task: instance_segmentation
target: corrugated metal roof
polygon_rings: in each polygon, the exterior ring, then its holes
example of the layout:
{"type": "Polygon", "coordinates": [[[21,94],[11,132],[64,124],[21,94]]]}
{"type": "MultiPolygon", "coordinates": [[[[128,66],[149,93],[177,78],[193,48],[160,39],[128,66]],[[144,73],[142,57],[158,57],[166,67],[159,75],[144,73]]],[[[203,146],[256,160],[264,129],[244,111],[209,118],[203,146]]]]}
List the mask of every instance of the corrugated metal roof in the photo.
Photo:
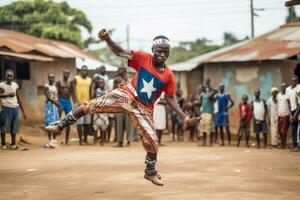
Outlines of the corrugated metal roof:
{"type": "Polygon", "coordinates": [[[53,40],[39,38],[25,34],[5,29],[0,29],[0,46],[5,47],[9,49],[15,53],[30,53],[33,51],[38,52],[42,55],[53,57],[64,58],[74,58],[79,57],[85,59],[99,60],[91,55],[85,52],[76,46],[70,43],[53,40]]]}
{"type": "Polygon", "coordinates": [[[30,54],[18,53],[14,53],[10,52],[0,51],[0,55],[9,56],[20,58],[28,60],[33,60],[46,62],[50,62],[54,60],[53,58],[49,57],[36,55],[30,54]]]}
{"type": "Polygon", "coordinates": [[[280,60],[287,59],[300,53],[300,23],[293,23],[284,25],[272,31],[261,36],[238,43],[229,47],[227,47],[205,54],[194,58],[182,63],[175,64],[170,68],[174,71],[189,71],[195,68],[199,65],[205,63],[232,62],[256,61],[269,60],[280,60]]]}

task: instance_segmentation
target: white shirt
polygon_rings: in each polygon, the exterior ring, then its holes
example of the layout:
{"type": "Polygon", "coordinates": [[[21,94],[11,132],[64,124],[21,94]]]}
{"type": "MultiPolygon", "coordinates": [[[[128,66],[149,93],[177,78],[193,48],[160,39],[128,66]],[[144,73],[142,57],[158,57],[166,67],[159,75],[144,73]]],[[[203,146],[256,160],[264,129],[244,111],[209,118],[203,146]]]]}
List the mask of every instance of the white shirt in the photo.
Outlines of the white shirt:
{"type": "Polygon", "coordinates": [[[277,96],[278,104],[278,116],[282,117],[289,116],[290,111],[289,111],[287,99],[288,100],[289,98],[287,94],[283,94],[279,93],[277,96]]]}
{"type": "Polygon", "coordinates": [[[4,90],[3,96],[4,95],[15,94],[15,96],[14,97],[10,97],[2,98],[2,106],[13,108],[15,108],[19,106],[16,94],[16,92],[19,87],[17,83],[13,81],[12,80],[11,84],[7,84],[7,82],[5,81],[1,82],[0,83],[0,88],[4,90]]]}
{"type": "Polygon", "coordinates": [[[264,120],[265,112],[265,108],[264,101],[262,100],[258,101],[260,102],[254,101],[253,104],[253,110],[254,118],[257,120],[263,121],[264,120]]]}
{"type": "Polygon", "coordinates": [[[298,83],[293,89],[290,85],[286,90],[286,93],[289,98],[291,106],[291,111],[295,111],[297,109],[297,105],[296,96],[299,91],[300,93],[300,86],[298,83]]]}

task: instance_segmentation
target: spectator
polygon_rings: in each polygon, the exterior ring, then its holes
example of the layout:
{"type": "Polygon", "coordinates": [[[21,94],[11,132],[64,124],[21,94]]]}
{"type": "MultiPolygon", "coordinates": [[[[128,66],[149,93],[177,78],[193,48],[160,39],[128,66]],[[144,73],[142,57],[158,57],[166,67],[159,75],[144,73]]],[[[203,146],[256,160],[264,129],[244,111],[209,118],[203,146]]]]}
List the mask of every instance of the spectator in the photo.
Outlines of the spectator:
{"type": "Polygon", "coordinates": [[[272,147],[276,147],[278,144],[278,99],[277,101],[278,88],[274,87],[271,90],[271,97],[267,100],[268,112],[270,128],[271,140],[271,145],[272,147]]]}
{"type": "MultiPolygon", "coordinates": [[[[57,89],[54,83],[55,81],[55,75],[51,73],[49,74],[48,75],[48,84],[45,84],[44,89],[44,93],[46,98],[45,107],[45,114],[44,123],[45,127],[49,126],[49,124],[55,122],[59,120],[59,113],[60,105],[58,101],[58,98],[57,89]]],[[[48,132],[48,139],[50,143],[56,143],[56,137],[55,133],[52,133],[48,132]]]]}
{"type": "MultiPolygon", "coordinates": [[[[190,95],[187,101],[186,108],[186,113],[191,117],[196,117],[196,112],[195,108],[197,107],[196,104],[197,104],[196,99],[194,95],[190,95]]],[[[192,142],[194,141],[196,128],[197,124],[196,124],[189,126],[189,141],[192,142]]]]}
{"type": "MultiPolygon", "coordinates": [[[[131,138],[131,124],[130,119],[127,113],[118,113],[114,116],[116,116],[116,136],[117,144],[113,147],[123,147],[123,142],[125,134],[123,133],[126,133],[126,139],[127,141],[126,146],[130,146],[131,138]]],[[[115,88],[120,87],[118,86],[124,85],[128,83],[127,70],[125,67],[119,67],[117,72],[118,76],[116,80],[116,83],[115,88]]]]}
{"type": "MultiPolygon", "coordinates": [[[[64,69],[63,72],[63,80],[58,81],[56,84],[57,89],[58,93],[60,107],[59,112],[60,118],[62,114],[62,113],[63,111],[65,115],[69,113],[72,110],[71,97],[73,94],[73,90],[71,81],[69,81],[70,72],[68,69],[64,69]]],[[[65,144],[68,144],[70,132],[70,126],[66,127],[65,144]]]]}
{"type": "Polygon", "coordinates": [[[216,99],[218,110],[216,114],[215,121],[216,130],[215,128],[216,133],[214,134],[218,135],[218,129],[219,127],[222,142],[220,146],[224,146],[224,136],[223,127],[225,127],[226,128],[228,143],[229,146],[231,143],[231,135],[229,127],[229,123],[228,110],[235,104],[228,93],[225,93],[225,85],[222,83],[220,83],[219,86],[219,91],[216,95],[216,99]],[[230,106],[229,104],[230,101],[230,106]]]}
{"type": "Polygon", "coordinates": [[[105,83],[105,86],[108,90],[108,84],[109,78],[107,74],[106,73],[106,69],[105,65],[101,65],[100,67],[96,68],[95,72],[96,70],[96,72],[93,77],[94,81],[95,80],[97,76],[98,77],[103,79],[105,83]]]}
{"type": "Polygon", "coordinates": [[[297,97],[297,93],[299,93],[300,91],[300,86],[298,83],[298,78],[297,76],[293,76],[291,80],[291,85],[286,89],[286,93],[290,101],[290,114],[292,133],[292,147],[294,151],[299,151],[298,140],[297,142],[298,128],[298,116],[297,107],[298,107],[296,99],[297,97]]]}
{"type": "Polygon", "coordinates": [[[163,131],[167,129],[167,118],[166,101],[164,95],[164,93],[163,93],[154,104],[154,109],[153,114],[154,126],[156,130],[156,133],[158,137],[158,142],[159,146],[166,146],[162,144],[161,140],[163,132],[163,131]]]}
{"type": "MultiPolygon", "coordinates": [[[[92,80],[88,75],[88,69],[86,66],[82,66],[81,70],[80,71],[80,75],[75,76],[75,78],[73,82],[74,100],[75,107],[79,107],[78,106],[83,104],[91,99],[92,80]]],[[[88,140],[87,142],[88,136],[89,127],[91,124],[91,115],[89,114],[84,116],[83,116],[77,120],[77,126],[79,141],[79,145],[88,144],[88,140]],[[82,141],[82,136],[84,136],[83,140],[82,141]]]]}
{"type": "Polygon", "coordinates": [[[4,128],[1,132],[2,145],[2,149],[7,149],[9,148],[13,150],[17,150],[19,148],[16,144],[16,135],[19,131],[19,106],[22,111],[24,119],[26,119],[26,117],[19,94],[19,87],[17,83],[13,81],[14,77],[14,72],[11,70],[7,70],[5,73],[5,81],[1,82],[0,85],[0,94],[3,99],[2,100],[2,117],[4,128]],[[9,132],[11,135],[11,145],[7,147],[6,143],[5,132],[9,132]]]}
{"type": "MultiPolygon", "coordinates": [[[[183,120],[177,115],[179,114],[175,114],[176,118],[176,128],[177,126],[176,131],[177,141],[184,141],[184,137],[183,124],[183,120]]],[[[185,111],[185,103],[186,105],[185,99],[181,96],[183,96],[183,90],[179,89],[176,95],[177,95],[177,102],[182,111],[185,111]]]]}
{"type": "MultiPolygon", "coordinates": [[[[98,131],[100,131],[100,145],[103,146],[105,141],[106,141],[107,135],[107,131],[109,123],[108,118],[108,114],[106,113],[97,113],[93,115],[93,119],[94,137],[94,144],[96,144],[98,137],[98,131]]],[[[94,98],[100,98],[104,95],[108,93],[108,92],[105,85],[105,80],[99,77],[96,77],[96,79],[100,79],[101,80],[97,81],[98,84],[95,89],[94,94],[95,94],[94,98]]]]}
{"type": "Polygon", "coordinates": [[[256,138],[257,148],[260,148],[260,133],[263,133],[264,144],[264,148],[268,147],[267,146],[267,130],[268,132],[266,120],[267,112],[267,106],[265,100],[261,99],[260,96],[260,91],[258,88],[255,92],[255,100],[251,103],[252,107],[253,117],[253,128],[255,135],[256,133],[256,138]]]}
{"type": "Polygon", "coordinates": [[[286,93],[286,84],[284,83],[282,83],[281,87],[281,91],[278,95],[278,128],[281,141],[281,148],[284,149],[286,148],[286,144],[287,132],[289,128],[289,124],[290,106],[290,102],[289,98],[286,93]]]}
{"type": "Polygon", "coordinates": [[[214,101],[215,101],[214,96],[215,95],[217,91],[211,90],[207,90],[207,87],[203,85],[202,88],[202,93],[200,97],[201,116],[200,127],[200,131],[202,132],[203,138],[203,146],[206,146],[207,144],[206,140],[207,136],[210,136],[210,146],[212,146],[213,136],[213,121],[214,101]]]}
{"type": "Polygon", "coordinates": [[[243,94],[242,101],[239,105],[239,114],[240,122],[238,132],[237,134],[238,138],[237,147],[239,147],[243,134],[245,134],[246,144],[246,145],[249,149],[250,128],[250,126],[252,115],[251,110],[251,106],[248,102],[248,96],[243,94]]]}

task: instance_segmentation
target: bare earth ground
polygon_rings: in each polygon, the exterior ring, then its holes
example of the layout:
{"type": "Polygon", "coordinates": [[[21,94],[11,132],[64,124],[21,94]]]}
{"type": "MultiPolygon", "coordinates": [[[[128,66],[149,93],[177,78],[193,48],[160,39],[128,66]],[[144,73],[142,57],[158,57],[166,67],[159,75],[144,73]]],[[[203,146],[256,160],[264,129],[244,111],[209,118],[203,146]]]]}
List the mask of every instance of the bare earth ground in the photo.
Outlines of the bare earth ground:
{"type": "Polygon", "coordinates": [[[180,143],[164,142],[168,146],[160,148],[158,167],[166,186],[161,187],[155,186],[143,179],[144,159],[145,153],[140,143],[133,143],[131,147],[121,148],[112,148],[110,143],[103,147],[97,146],[79,146],[75,143],[68,146],[61,145],[58,149],[45,149],[41,146],[46,142],[46,138],[39,128],[29,127],[22,131],[34,144],[28,146],[30,151],[0,151],[0,199],[19,199],[54,200],[61,199],[65,200],[100,199],[143,199],[148,200],[169,199],[176,200],[203,199],[207,200],[214,199],[230,200],[263,199],[269,199],[300,200],[300,154],[276,149],[264,149],[225,147],[197,147],[195,143],[180,143]]]}

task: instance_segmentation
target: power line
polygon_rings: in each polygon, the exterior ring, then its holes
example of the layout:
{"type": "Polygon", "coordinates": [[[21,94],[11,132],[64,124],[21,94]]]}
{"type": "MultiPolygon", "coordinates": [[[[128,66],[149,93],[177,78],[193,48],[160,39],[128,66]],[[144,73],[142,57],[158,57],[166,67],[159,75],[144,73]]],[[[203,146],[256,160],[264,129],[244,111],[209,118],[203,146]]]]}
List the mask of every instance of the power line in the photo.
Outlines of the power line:
{"type": "MultiPolygon", "coordinates": [[[[122,17],[123,16],[108,16],[104,18],[104,16],[100,17],[96,20],[94,20],[94,22],[109,21],[133,21],[140,20],[143,18],[148,18],[155,19],[159,18],[162,20],[165,18],[175,18],[180,17],[184,18],[191,17],[195,17],[195,15],[203,15],[207,16],[210,15],[209,18],[212,14],[215,18],[215,16],[223,16],[225,17],[229,15],[240,14],[247,14],[248,16],[249,9],[244,9],[246,10],[230,10],[221,12],[209,11],[198,13],[197,12],[183,13],[178,12],[176,13],[171,13],[165,12],[167,13],[162,13],[159,15],[155,15],[155,13],[143,14],[139,15],[122,17]]],[[[272,8],[268,8],[263,11],[264,12],[268,12],[277,10],[278,11],[285,11],[286,9],[287,8],[278,7],[274,7],[272,8]]]]}

